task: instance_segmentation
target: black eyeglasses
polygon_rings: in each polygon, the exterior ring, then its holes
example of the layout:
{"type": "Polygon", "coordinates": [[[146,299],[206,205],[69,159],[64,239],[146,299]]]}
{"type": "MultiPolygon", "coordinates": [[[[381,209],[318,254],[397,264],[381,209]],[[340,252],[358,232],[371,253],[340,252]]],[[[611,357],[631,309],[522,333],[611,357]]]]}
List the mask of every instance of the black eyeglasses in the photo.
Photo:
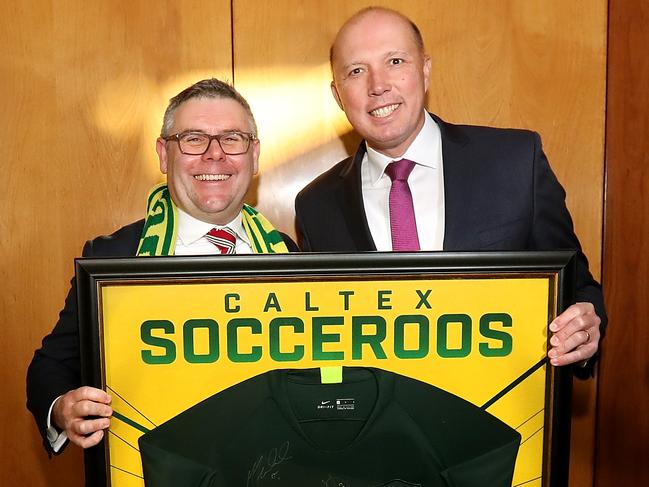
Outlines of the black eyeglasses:
{"type": "Polygon", "coordinates": [[[250,133],[235,131],[226,132],[221,134],[211,135],[201,132],[186,131],[161,138],[166,141],[176,141],[182,154],[189,155],[202,155],[207,152],[211,144],[212,140],[216,140],[223,152],[228,155],[238,155],[246,153],[249,149],[251,141],[256,139],[255,135],[250,133]]]}

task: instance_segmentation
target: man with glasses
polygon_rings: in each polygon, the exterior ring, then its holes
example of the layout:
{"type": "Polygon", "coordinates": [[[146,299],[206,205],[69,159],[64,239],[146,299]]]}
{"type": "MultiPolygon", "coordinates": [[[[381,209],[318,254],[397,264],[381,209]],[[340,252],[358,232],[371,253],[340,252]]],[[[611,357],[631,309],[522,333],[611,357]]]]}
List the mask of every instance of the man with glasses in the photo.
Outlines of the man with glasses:
{"type": "MultiPolygon", "coordinates": [[[[198,81],[172,98],[165,112],[161,134],[156,143],[161,172],[167,175],[167,184],[158,185],[149,193],[147,217],[123,228],[109,236],[102,236],[86,243],[83,252],[84,257],[126,256],[279,253],[298,250],[290,238],[279,232],[255,209],[242,203],[257,170],[260,148],[255,121],[248,103],[232,86],[216,79],[198,81]]],[[[74,282],[53,332],[45,337],[41,348],[36,351],[28,370],[27,383],[28,407],[34,415],[49,452],[59,452],[69,440],[85,449],[95,445],[102,439],[112,416],[111,397],[103,390],[81,386],[76,294],[74,282]]]]}

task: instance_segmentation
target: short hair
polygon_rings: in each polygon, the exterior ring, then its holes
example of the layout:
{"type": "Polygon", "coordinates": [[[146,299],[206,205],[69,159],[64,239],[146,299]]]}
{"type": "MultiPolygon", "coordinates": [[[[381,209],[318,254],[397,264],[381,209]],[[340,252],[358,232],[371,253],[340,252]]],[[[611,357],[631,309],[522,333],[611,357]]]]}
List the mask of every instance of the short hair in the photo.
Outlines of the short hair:
{"type": "Polygon", "coordinates": [[[353,20],[366,14],[373,11],[389,13],[394,14],[406,21],[409,25],[412,31],[415,42],[422,52],[425,51],[424,41],[420,30],[416,24],[409,18],[396,10],[384,7],[370,6],[360,10],[348,19],[339,30],[330,47],[329,54],[329,59],[331,68],[333,72],[333,61],[334,47],[340,31],[349,23],[353,20]]]}
{"type": "Polygon", "coordinates": [[[231,99],[239,103],[245,111],[248,116],[251,131],[256,137],[257,133],[257,126],[251,109],[248,103],[242,95],[230,84],[215,78],[209,78],[197,82],[181,91],[181,92],[171,98],[163,116],[163,122],[161,130],[161,137],[168,137],[174,122],[174,114],[176,109],[182,104],[191,99],[209,98],[216,99],[231,99]]]}

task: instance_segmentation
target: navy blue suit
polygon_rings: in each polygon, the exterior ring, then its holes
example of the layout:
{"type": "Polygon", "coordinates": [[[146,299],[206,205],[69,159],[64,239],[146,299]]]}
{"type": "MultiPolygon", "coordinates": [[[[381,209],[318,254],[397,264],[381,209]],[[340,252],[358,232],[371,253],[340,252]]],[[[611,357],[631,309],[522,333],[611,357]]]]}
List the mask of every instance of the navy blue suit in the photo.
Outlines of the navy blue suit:
{"type": "MultiPolygon", "coordinates": [[[[565,192],[550,167],[541,145],[540,135],[531,131],[448,124],[431,113],[441,132],[445,199],[445,230],[443,246],[444,251],[578,250],[576,302],[592,302],[605,330],[607,321],[601,288],[588,270],[588,263],[574,232],[572,220],[565,204],[565,192]]],[[[363,142],[354,156],[342,161],[307,185],[298,195],[296,201],[296,225],[301,248],[305,251],[376,251],[365,214],[361,186],[361,164],[366,150],[363,142]]]]}

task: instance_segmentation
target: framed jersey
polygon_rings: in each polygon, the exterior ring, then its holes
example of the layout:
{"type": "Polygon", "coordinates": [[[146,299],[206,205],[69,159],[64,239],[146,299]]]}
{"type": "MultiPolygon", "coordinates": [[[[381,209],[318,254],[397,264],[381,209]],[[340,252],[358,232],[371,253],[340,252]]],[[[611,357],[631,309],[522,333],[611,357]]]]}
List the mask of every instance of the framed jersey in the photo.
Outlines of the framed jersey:
{"type": "Polygon", "coordinates": [[[104,442],[86,452],[87,483],[122,487],[213,486],[305,486],[367,487],[390,486],[566,486],[570,427],[570,371],[548,365],[548,323],[573,301],[574,252],[559,252],[302,254],[102,259],[76,260],[83,381],[111,393],[114,414],[104,442]]]}

